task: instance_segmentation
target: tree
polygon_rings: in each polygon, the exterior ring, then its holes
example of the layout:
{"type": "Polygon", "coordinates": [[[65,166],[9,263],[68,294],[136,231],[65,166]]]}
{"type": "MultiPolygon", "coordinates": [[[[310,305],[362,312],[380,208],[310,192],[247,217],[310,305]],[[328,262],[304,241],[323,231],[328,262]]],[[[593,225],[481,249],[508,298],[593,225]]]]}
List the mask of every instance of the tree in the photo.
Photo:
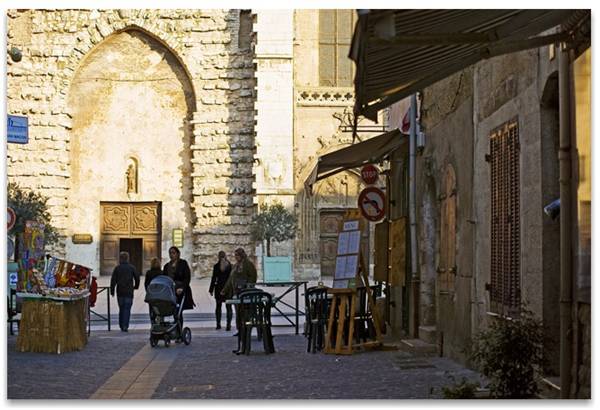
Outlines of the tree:
{"type": "Polygon", "coordinates": [[[39,222],[45,224],[44,235],[45,243],[49,246],[58,241],[58,232],[56,228],[51,225],[51,216],[49,212],[47,203],[48,198],[39,193],[32,191],[27,191],[22,188],[16,183],[9,183],[7,189],[7,204],[15,211],[17,218],[13,231],[18,235],[23,233],[25,229],[25,223],[29,220],[39,222]]]}
{"type": "Polygon", "coordinates": [[[251,232],[253,240],[262,242],[266,240],[267,246],[267,256],[271,256],[270,247],[271,241],[281,242],[287,240],[295,238],[297,226],[297,218],[290,212],[280,202],[275,202],[269,206],[263,203],[260,207],[260,213],[254,216],[252,221],[251,232]]]}

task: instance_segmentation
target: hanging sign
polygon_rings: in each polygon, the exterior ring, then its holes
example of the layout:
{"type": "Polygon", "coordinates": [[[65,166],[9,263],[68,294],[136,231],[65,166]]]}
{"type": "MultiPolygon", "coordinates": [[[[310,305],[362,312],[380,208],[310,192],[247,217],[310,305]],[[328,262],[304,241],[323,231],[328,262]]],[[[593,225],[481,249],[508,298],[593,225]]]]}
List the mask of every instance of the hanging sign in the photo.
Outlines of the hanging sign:
{"type": "Polygon", "coordinates": [[[372,185],[376,183],[378,179],[379,175],[379,171],[378,170],[375,166],[371,164],[366,164],[361,170],[361,176],[364,182],[368,185],[372,185]]]}
{"type": "Polygon", "coordinates": [[[8,207],[7,210],[7,231],[10,231],[14,226],[16,222],[17,217],[15,212],[12,208],[8,207]]]}
{"type": "Polygon", "coordinates": [[[381,220],[385,215],[385,194],[379,188],[373,187],[366,187],[360,194],[358,200],[358,206],[363,216],[368,220],[374,222],[381,220]]]}

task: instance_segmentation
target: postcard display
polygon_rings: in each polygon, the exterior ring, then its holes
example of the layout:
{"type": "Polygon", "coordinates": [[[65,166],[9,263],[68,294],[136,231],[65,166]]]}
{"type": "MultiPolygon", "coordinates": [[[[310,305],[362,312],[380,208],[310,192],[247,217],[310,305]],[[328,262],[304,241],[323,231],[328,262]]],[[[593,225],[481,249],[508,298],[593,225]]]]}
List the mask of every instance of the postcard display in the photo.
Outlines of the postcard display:
{"type": "Polygon", "coordinates": [[[22,311],[16,348],[20,351],[54,353],[58,354],[82,349],[87,342],[88,301],[91,272],[89,268],[54,257],[45,258],[44,252],[43,225],[28,221],[20,243],[19,256],[19,273],[17,285],[17,297],[22,299],[22,311]]]}
{"type": "Polygon", "coordinates": [[[343,227],[338,237],[338,244],[335,270],[332,288],[328,290],[332,297],[328,321],[326,342],[324,352],[338,354],[351,354],[361,348],[376,347],[381,347],[380,323],[372,290],[369,285],[368,272],[360,247],[361,233],[359,220],[348,220],[343,223],[343,227]],[[375,340],[353,344],[354,318],[358,301],[357,286],[364,287],[376,334],[375,340]],[[345,321],[348,321],[349,331],[344,335],[345,321]]]}

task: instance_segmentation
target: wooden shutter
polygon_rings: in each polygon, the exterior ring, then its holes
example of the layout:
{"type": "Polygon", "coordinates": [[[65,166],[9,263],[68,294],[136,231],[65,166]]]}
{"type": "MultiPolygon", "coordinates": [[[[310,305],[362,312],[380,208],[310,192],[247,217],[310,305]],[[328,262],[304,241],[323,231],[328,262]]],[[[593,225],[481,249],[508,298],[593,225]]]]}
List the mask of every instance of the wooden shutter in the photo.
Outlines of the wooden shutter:
{"type": "Polygon", "coordinates": [[[456,178],[454,169],[452,165],[448,164],[444,173],[442,186],[441,205],[441,225],[440,254],[438,272],[439,287],[441,291],[450,292],[454,291],[455,287],[456,265],[456,178]]]}
{"type": "Polygon", "coordinates": [[[520,151],[517,121],[513,121],[502,126],[490,135],[491,189],[491,290],[490,297],[492,311],[503,315],[513,315],[518,313],[521,299],[520,294],[520,151]]]}

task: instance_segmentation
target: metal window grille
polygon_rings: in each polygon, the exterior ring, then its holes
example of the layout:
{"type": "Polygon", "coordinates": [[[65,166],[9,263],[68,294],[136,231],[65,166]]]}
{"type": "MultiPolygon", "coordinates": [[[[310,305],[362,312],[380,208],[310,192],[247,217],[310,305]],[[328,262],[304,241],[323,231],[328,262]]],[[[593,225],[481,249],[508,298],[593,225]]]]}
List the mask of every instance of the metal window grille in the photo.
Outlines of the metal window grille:
{"type": "Polygon", "coordinates": [[[490,134],[491,190],[491,287],[490,292],[491,308],[493,312],[510,316],[518,313],[521,299],[520,293],[520,149],[517,120],[506,123],[490,134]]]}

